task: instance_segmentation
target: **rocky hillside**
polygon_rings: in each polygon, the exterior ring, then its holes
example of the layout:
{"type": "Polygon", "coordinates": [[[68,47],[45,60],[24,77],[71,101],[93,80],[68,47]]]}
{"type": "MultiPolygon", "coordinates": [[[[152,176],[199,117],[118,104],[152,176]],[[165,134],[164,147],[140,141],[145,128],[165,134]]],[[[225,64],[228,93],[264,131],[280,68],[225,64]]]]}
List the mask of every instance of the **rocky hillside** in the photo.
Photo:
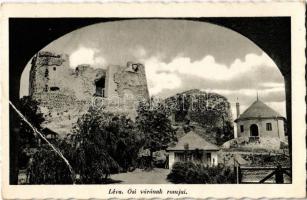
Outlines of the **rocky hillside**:
{"type": "Polygon", "coordinates": [[[233,138],[233,126],[231,110],[230,105],[226,97],[215,93],[209,93],[195,89],[180,93],[168,98],[164,101],[169,109],[173,124],[177,126],[191,126],[194,130],[196,132],[211,142],[220,145],[229,140],[233,138]]]}

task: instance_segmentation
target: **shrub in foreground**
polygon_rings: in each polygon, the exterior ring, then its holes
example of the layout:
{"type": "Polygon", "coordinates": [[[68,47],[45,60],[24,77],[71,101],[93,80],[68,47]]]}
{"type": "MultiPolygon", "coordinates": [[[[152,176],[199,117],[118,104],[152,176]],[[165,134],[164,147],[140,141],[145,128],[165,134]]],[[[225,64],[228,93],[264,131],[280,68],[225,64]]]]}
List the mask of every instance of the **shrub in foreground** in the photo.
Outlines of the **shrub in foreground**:
{"type": "Polygon", "coordinates": [[[201,184],[212,184],[225,183],[223,184],[230,183],[235,183],[236,178],[234,172],[230,169],[232,168],[221,166],[213,167],[209,167],[202,165],[204,164],[189,162],[178,162],[174,164],[172,169],[170,173],[167,177],[168,180],[174,183],[178,183],[201,184]]]}

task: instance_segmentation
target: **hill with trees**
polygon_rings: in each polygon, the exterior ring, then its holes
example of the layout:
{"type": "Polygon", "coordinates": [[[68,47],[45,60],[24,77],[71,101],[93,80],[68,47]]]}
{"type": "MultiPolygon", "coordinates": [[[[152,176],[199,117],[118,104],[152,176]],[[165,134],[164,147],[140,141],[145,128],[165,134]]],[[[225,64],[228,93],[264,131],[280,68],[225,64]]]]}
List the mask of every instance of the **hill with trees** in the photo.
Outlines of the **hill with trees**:
{"type": "Polygon", "coordinates": [[[220,145],[229,140],[233,138],[233,126],[231,110],[231,106],[226,97],[216,93],[211,93],[195,89],[179,93],[164,100],[169,110],[168,111],[174,125],[178,125],[182,127],[192,127],[199,134],[207,140],[213,143],[220,145]]]}

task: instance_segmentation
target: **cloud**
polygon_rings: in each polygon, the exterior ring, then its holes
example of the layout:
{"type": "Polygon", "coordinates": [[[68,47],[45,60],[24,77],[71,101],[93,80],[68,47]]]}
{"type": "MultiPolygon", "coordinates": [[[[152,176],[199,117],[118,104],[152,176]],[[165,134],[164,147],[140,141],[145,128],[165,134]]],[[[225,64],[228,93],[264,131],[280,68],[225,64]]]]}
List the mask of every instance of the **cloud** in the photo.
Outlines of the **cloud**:
{"type": "Polygon", "coordinates": [[[236,59],[231,64],[227,65],[216,62],[214,57],[209,55],[202,58],[201,60],[193,61],[189,58],[182,55],[175,58],[168,63],[161,61],[163,60],[160,56],[144,57],[142,61],[145,65],[147,79],[150,94],[164,98],[190,89],[202,89],[208,92],[215,92],[225,96],[233,104],[238,97],[241,104],[241,110],[244,111],[256,98],[258,92],[260,99],[269,104],[279,112],[284,115],[284,111],[285,89],[283,78],[279,70],[273,61],[264,53],[260,55],[252,54],[247,54],[244,59],[236,59]]]}
{"type": "Polygon", "coordinates": [[[131,48],[130,51],[132,55],[136,58],[141,59],[146,57],[147,56],[147,52],[143,46],[137,45],[139,46],[134,47],[136,48],[131,48]]]}
{"type": "Polygon", "coordinates": [[[193,61],[188,57],[178,56],[174,58],[171,62],[167,63],[163,62],[157,57],[152,57],[146,60],[144,60],[148,70],[154,73],[158,71],[171,72],[173,73],[176,72],[184,74],[197,76],[209,80],[224,80],[222,81],[233,79],[249,72],[256,72],[258,67],[262,66],[266,66],[266,68],[273,68],[278,69],[274,63],[267,55],[263,53],[262,55],[251,54],[247,54],[244,60],[237,59],[229,66],[222,64],[218,63],[212,55],[208,55],[202,58],[201,60],[193,61]]]}
{"type": "MultiPolygon", "coordinates": [[[[163,62],[157,55],[143,60],[146,68],[146,73],[148,81],[151,83],[149,90],[151,90],[151,87],[160,88],[159,90],[155,89],[152,94],[156,94],[165,89],[169,89],[170,85],[164,85],[165,81],[161,82],[161,78],[171,78],[170,75],[177,80],[174,82],[179,82],[178,79],[184,79],[188,76],[192,76],[198,79],[202,79],[203,82],[215,87],[225,88],[229,88],[233,86],[232,90],[244,87],[251,88],[261,88],[265,87],[270,88],[277,86],[273,84],[283,84],[281,83],[275,83],[282,81],[281,75],[276,65],[264,52],[262,55],[251,54],[247,54],[244,60],[238,59],[234,60],[233,63],[228,66],[224,64],[216,63],[214,56],[208,55],[200,60],[194,61],[187,57],[178,56],[168,63],[163,62]],[[165,75],[169,73],[169,77],[165,75]]],[[[182,85],[177,84],[178,87],[182,85]]]]}
{"type": "Polygon", "coordinates": [[[99,55],[100,51],[97,49],[93,48],[79,47],[78,49],[71,53],[69,57],[70,65],[73,69],[74,68],[81,64],[88,64],[93,66],[94,67],[104,67],[102,66],[106,64],[106,62],[105,58],[99,55]]]}
{"type": "Polygon", "coordinates": [[[267,82],[259,84],[264,88],[284,88],[284,86],[285,88],[284,83],[269,82],[267,82]]]}
{"type": "Polygon", "coordinates": [[[158,74],[153,74],[147,75],[148,81],[149,91],[151,95],[155,95],[159,93],[163,90],[168,89],[174,89],[179,88],[182,84],[182,82],[180,78],[175,74],[164,73],[160,73],[158,74]],[[158,82],[159,84],[156,83],[158,82]]]}
{"type": "Polygon", "coordinates": [[[240,94],[252,97],[256,97],[257,93],[260,98],[268,95],[272,96],[273,93],[275,93],[279,94],[284,92],[284,87],[275,87],[277,88],[272,88],[259,90],[255,89],[240,89],[236,90],[218,89],[212,89],[208,91],[215,92],[221,94],[227,95],[234,94],[240,94]]]}

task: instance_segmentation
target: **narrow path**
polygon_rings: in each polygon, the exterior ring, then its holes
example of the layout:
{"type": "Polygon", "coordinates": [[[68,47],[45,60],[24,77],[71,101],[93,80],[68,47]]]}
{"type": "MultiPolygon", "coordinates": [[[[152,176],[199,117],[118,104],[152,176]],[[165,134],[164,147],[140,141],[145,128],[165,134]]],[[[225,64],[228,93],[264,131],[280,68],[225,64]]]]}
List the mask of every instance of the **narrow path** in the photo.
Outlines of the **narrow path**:
{"type": "Polygon", "coordinates": [[[154,168],[153,170],[149,171],[144,171],[140,169],[137,169],[132,172],[123,173],[111,175],[111,179],[121,181],[123,181],[118,184],[172,184],[166,180],[166,178],[170,171],[168,170],[170,169],[154,168]]]}

